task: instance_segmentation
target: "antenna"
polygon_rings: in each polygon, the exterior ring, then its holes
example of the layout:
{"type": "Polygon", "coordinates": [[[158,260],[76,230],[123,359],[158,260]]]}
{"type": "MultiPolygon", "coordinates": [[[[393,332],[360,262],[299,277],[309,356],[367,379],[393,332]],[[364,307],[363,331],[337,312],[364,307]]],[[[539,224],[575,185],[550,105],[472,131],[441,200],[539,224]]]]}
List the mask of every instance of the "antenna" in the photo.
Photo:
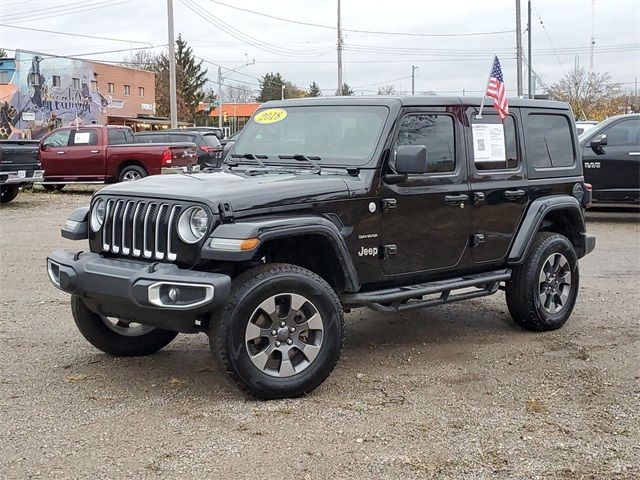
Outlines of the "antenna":
{"type": "Polygon", "coordinates": [[[591,26],[590,49],[590,61],[589,68],[592,72],[594,68],[594,58],[595,36],[595,0],[591,0],[591,26]]]}

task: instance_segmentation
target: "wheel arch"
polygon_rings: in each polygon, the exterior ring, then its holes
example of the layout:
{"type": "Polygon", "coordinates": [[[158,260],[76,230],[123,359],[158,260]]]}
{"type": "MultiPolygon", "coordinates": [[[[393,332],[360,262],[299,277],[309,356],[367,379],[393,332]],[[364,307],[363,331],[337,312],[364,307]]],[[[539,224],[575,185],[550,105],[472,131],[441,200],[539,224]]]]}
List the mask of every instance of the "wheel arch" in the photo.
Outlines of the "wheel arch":
{"type": "Polygon", "coordinates": [[[222,224],[213,231],[212,237],[218,238],[237,239],[257,238],[261,241],[257,250],[252,252],[215,252],[205,247],[202,253],[203,258],[228,261],[247,261],[257,258],[265,258],[270,263],[290,263],[310,270],[322,277],[337,291],[357,292],[360,288],[359,278],[345,242],[343,233],[344,227],[337,225],[338,220],[333,221],[323,216],[297,216],[291,217],[270,218],[222,224]]]}
{"type": "Polygon", "coordinates": [[[535,234],[539,231],[555,232],[566,236],[573,245],[579,258],[586,254],[584,240],[586,233],[586,228],[584,214],[582,207],[576,198],[566,195],[556,195],[548,197],[537,199],[532,202],[518,230],[509,255],[508,264],[521,264],[529,251],[535,234]]]}

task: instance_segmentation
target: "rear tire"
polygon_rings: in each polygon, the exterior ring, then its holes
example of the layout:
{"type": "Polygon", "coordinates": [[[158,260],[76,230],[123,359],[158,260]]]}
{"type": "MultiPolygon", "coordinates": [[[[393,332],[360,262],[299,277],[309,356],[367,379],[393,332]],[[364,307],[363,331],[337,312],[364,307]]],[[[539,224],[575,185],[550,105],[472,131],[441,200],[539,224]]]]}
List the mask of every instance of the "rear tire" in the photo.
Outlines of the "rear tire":
{"type": "Polygon", "coordinates": [[[342,350],[344,334],[344,319],[341,304],[333,289],[315,273],[294,265],[284,264],[269,264],[250,269],[234,279],[230,298],[220,318],[212,320],[209,334],[210,346],[221,366],[241,388],[257,398],[266,399],[297,397],[311,392],[327,378],[334,368],[342,350]]]}
{"type": "Polygon", "coordinates": [[[562,327],[570,317],[576,301],[579,285],[578,259],[574,248],[570,241],[563,235],[551,232],[538,232],[535,236],[524,263],[515,267],[506,286],[506,298],[509,311],[514,321],[523,328],[534,331],[551,331],[562,327]]]}
{"type": "Polygon", "coordinates": [[[121,182],[138,180],[148,176],[148,172],[142,167],[137,165],[128,165],[123,168],[120,173],[119,177],[119,181],[121,182]]]}
{"type": "Polygon", "coordinates": [[[15,199],[19,192],[19,186],[15,185],[10,186],[6,186],[0,187],[0,203],[8,203],[15,199]]]}
{"type": "Polygon", "coordinates": [[[152,354],[166,346],[177,336],[178,332],[171,331],[144,325],[140,325],[137,332],[126,332],[127,327],[134,328],[129,325],[119,327],[115,325],[109,326],[109,320],[89,310],[80,297],[73,295],[71,299],[71,308],[75,323],[83,336],[96,348],[110,355],[121,357],[143,356],[152,354]]]}

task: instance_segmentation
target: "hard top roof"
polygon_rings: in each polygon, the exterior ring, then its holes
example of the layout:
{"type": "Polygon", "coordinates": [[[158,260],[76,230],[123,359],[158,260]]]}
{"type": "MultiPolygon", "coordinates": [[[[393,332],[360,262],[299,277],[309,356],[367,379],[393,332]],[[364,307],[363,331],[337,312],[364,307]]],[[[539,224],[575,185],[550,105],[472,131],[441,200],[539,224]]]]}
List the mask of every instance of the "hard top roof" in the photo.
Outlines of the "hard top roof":
{"type": "MultiPolygon", "coordinates": [[[[372,96],[332,96],[268,101],[261,108],[271,108],[293,106],[334,105],[380,105],[389,106],[394,105],[409,106],[444,106],[457,105],[480,106],[483,97],[451,96],[391,96],[376,95],[372,96]]],[[[548,100],[528,99],[509,98],[509,105],[515,107],[570,109],[569,105],[565,102],[552,101],[548,100]]],[[[485,98],[485,107],[492,107],[492,98],[485,98]]]]}

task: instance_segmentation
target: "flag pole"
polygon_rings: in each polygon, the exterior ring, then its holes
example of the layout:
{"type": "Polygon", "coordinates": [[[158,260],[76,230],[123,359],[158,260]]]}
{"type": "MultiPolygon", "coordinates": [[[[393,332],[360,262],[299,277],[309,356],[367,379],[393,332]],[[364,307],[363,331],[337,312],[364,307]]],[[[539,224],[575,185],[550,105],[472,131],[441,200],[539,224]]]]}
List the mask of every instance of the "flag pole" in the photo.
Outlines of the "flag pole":
{"type": "Polygon", "coordinates": [[[486,92],[490,82],[491,76],[492,70],[493,72],[493,67],[495,63],[495,59],[497,58],[497,54],[494,53],[494,56],[491,65],[486,86],[483,95],[478,115],[475,117],[478,119],[482,119],[482,113],[485,101],[486,96],[486,92]]]}

